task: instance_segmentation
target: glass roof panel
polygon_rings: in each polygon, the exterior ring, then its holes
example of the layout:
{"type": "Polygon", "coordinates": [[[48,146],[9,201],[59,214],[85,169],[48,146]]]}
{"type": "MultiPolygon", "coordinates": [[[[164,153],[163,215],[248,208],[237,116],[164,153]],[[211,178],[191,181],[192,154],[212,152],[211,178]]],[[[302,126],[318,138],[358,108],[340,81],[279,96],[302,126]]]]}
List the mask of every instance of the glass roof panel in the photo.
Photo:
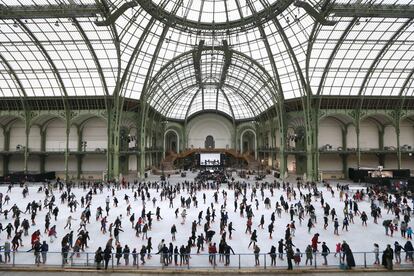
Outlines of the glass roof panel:
{"type": "MultiPolygon", "coordinates": [[[[100,96],[114,93],[117,81],[122,79],[120,94],[125,97],[148,101],[150,105],[167,117],[180,119],[203,110],[220,110],[237,119],[253,118],[274,105],[277,95],[275,84],[280,84],[284,99],[305,96],[301,76],[310,82],[311,93],[325,95],[412,95],[412,82],[408,79],[414,64],[412,56],[414,41],[414,31],[412,22],[401,31],[408,18],[364,17],[353,21],[352,17],[328,18],[339,21],[334,26],[320,25],[303,9],[297,7],[292,3],[272,17],[261,18],[269,8],[286,0],[168,0],[153,0],[149,2],[180,19],[182,23],[172,24],[166,19],[152,18],[149,10],[140,2],[117,17],[113,27],[96,25],[96,21],[104,20],[103,16],[81,17],[75,19],[57,18],[6,19],[0,19],[0,50],[2,57],[0,69],[1,97],[19,96],[23,94],[14,77],[24,86],[27,96],[100,96]],[[193,54],[198,48],[200,41],[204,41],[200,62],[200,75],[196,74],[193,54]],[[185,26],[189,21],[210,25],[211,29],[198,28],[191,24],[185,26]],[[224,44],[233,53],[228,64],[225,53],[224,44]],[[238,23],[227,29],[216,25],[238,23]],[[250,16],[259,20],[249,21],[250,16]]],[[[12,8],[33,6],[96,5],[96,0],[0,0],[0,4],[12,8]]],[[[336,4],[366,4],[413,5],[414,1],[404,0],[384,0],[378,1],[360,0],[336,0],[336,4]]],[[[125,0],[108,0],[109,9],[112,13],[124,4],[125,0]]],[[[309,0],[310,4],[318,11],[325,1],[309,0]]]]}

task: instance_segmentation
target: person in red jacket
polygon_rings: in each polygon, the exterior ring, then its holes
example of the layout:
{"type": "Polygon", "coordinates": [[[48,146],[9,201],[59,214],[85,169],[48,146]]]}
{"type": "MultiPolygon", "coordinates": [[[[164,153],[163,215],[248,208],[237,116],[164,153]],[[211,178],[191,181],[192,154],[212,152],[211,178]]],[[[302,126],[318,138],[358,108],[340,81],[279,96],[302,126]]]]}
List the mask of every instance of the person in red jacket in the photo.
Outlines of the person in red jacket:
{"type": "Polygon", "coordinates": [[[31,238],[31,242],[32,248],[34,248],[34,244],[35,245],[37,241],[40,241],[40,230],[36,230],[32,235],[31,238]]]}
{"type": "Polygon", "coordinates": [[[313,237],[311,241],[312,242],[312,246],[313,252],[317,252],[318,250],[318,245],[320,242],[318,241],[319,235],[319,233],[316,233],[313,237]]]}
{"type": "Polygon", "coordinates": [[[209,258],[209,262],[215,266],[216,264],[216,254],[217,252],[216,243],[212,244],[210,244],[208,248],[209,258]]]}
{"type": "Polygon", "coordinates": [[[55,225],[51,228],[50,229],[48,235],[50,238],[50,242],[53,243],[55,237],[56,238],[57,238],[56,225],[55,225]]]}

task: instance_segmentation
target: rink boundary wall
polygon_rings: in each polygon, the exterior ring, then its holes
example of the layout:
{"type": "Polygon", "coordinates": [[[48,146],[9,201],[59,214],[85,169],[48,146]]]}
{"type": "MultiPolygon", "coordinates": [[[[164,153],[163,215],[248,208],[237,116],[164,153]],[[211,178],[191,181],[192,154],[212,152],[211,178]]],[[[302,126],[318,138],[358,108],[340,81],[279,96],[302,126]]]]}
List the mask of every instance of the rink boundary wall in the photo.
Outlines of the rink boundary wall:
{"type": "Polygon", "coordinates": [[[70,273],[74,274],[79,273],[112,273],[127,274],[129,273],[146,275],[144,274],[153,275],[161,274],[170,275],[184,275],[189,274],[193,275],[197,274],[208,275],[214,274],[227,275],[249,275],[256,274],[260,275],[265,274],[313,274],[344,273],[379,273],[377,272],[385,273],[414,272],[414,268],[398,268],[391,271],[383,268],[355,268],[350,270],[329,268],[323,269],[315,269],[311,268],[307,269],[299,269],[287,270],[286,268],[276,269],[272,268],[266,269],[222,269],[218,268],[194,269],[163,269],[159,268],[149,269],[118,269],[99,270],[91,268],[45,268],[43,267],[39,268],[34,266],[32,267],[16,267],[12,268],[8,267],[0,267],[0,272],[24,272],[31,273],[29,272],[38,273],[70,273]]]}

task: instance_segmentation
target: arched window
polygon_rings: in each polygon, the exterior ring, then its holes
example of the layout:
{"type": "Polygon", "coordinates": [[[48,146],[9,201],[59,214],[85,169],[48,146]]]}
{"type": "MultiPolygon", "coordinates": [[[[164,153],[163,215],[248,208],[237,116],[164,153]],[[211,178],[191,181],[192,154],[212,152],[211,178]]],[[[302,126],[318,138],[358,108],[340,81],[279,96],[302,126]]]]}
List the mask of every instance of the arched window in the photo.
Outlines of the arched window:
{"type": "Polygon", "coordinates": [[[214,149],[215,147],[215,142],[213,136],[209,135],[206,137],[205,144],[205,148],[209,149],[208,148],[214,149]]]}

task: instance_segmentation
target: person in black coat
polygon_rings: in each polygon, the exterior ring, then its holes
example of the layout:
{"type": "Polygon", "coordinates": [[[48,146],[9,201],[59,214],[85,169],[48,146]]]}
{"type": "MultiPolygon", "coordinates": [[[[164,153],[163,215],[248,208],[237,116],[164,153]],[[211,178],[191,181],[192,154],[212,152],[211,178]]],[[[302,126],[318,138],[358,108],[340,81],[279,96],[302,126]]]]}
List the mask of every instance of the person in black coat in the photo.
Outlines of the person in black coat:
{"type": "Polygon", "coordinates": [[[270,254],[271,260],[271,266],[275,266],[276,264],[276,247],[272,245],[270,252],[267,254],[270,254]]]}
{"type": "Polygon", "coordinates": [[[122,256],[123,251],[121,246],[119,242],[116,247],[116,254],[115,256],[117,260],[117,266],[121,265],[120,264],[120,260],[122,256]]]}
{"type": "Polygon", "coordinates": [[[175,246],[174,251],[174,262],[177,267],[178,263],[179,250],[177,246],[175,246]]]}
{"type": "Polygon", "coordinates": [[[252,243],[254,244],[252,245],[255,245],[257,241],[257,234],[256,230],[254,230],[251,236],[249,245],[248,246],[249,249],[252,243]]]}
{"type": "Polygon", "coordinates": [[[344,240],[341,248],[344,253],[344,257],[346,258],[346,262],[349,268],[355,267],[355,262],[354,257],[352,251],[349,246],[344,240]]]}
{"type": "Polygon", "coordinates": [[[281,239],[278,243],[278,249],[279,257],[282,261],[283,259],[283,255],[284,247],[285,247],[283,239],[281,239]]]}
{"type": "Polygon", "coordinates": [[[405,260],[406,261],[411,261],[412,263],[413,259],[413,255],[414,249],[412,244],[411,241],[407,241],[404,246],[404,249],[406,253],[405,260]]]}
{"type": "Polygon", "coordinates": [[[143,245],[140,251],[140,257],[141,263],[143,266],[146,262],[145,261],[145,256],[148,249],[147,248],[145,245],[143,245]]]}
{"type": "Polygon", "coordinates": [[[62,246],[62,251],[61,249],[62,255],[62,263],[63,265],[68,263],[67,258],[68,260],[68,256],[69,250],[70,249],[68,244],[66,244],[62,246]]]}
{"type": "Polygon", "coordinates": [[[129,260],[130,250],[128,246],[129,245],[125,245],[123,251],[123,255],[125,263],[125,266],[128,266],[129,264],[129,260]]]}
{"type": "Polygon", "coordinates": [[[383,251],[382,260],[382,265],[388,269],[388,270],[392,270],[393,268],[393,260],[394,256],[393,249],[392,250],[391,245],[388,244],[386,249],[383,251]]]}
{"type": "Polygon", "coordinates": [[[98,270],[100,269],[101,263],[103,259],[102,253],[103,254],[101,247],[99,247],[97,251],[95,253],[95,262],[98,270]]]}
{"type": "Polygon", "coordinates": [[[327,256],[329,255],[330,251],[330,250],[324,241],[322,244],[322,252],[321,256],[322,255],[324,259],[324,261],[323,265],[328,265],[327,260],[327,256]]]}
{"type": "Polygon", "coordinates": [[[397,264],[400,264],[401,262],[401,251],[405,249],[396,241],[394,244],[394,254],[396,261],[397,264]]]}
{"type": "Polygon", "coordinates": [[[234,256],[235,253],[231,246],[226,243],[224,246],[225,263],[225,266],[228,266],[230,263],[230,254],[231,252],[234,256]]]}
{"type": "Polygon", "coordinates": [[[47,260],[47,253],[49,250],[49,245],[45,242],[47,241],[43,241],[43,244],[41,246],[41,250],[42,260],[43,264],[45,264],[47,260]]]}
{"type": "Polygon", "coordinates": [[[288,265],[288,270],[293,270],[293,265],[292,261],[294,258],[294,252],[292,247],[290,246],[289,245],[286,249],[286,253],[288,265]]]}
{"type": "Polygon", "coordinates": [[[108,267],[109,261],[111,258],[112,252],[112,248],[109,246],[107,246],[104,251],[104,255],[105,267],[105,271],[108,267]]]}
{"type": "Polygon", "coordinates": [[[160,254],[161,256],[162,264],[166,266],[168,266],[168,257],[169,251],[168,247],[164,244],[156,254],[160,254]]]}

